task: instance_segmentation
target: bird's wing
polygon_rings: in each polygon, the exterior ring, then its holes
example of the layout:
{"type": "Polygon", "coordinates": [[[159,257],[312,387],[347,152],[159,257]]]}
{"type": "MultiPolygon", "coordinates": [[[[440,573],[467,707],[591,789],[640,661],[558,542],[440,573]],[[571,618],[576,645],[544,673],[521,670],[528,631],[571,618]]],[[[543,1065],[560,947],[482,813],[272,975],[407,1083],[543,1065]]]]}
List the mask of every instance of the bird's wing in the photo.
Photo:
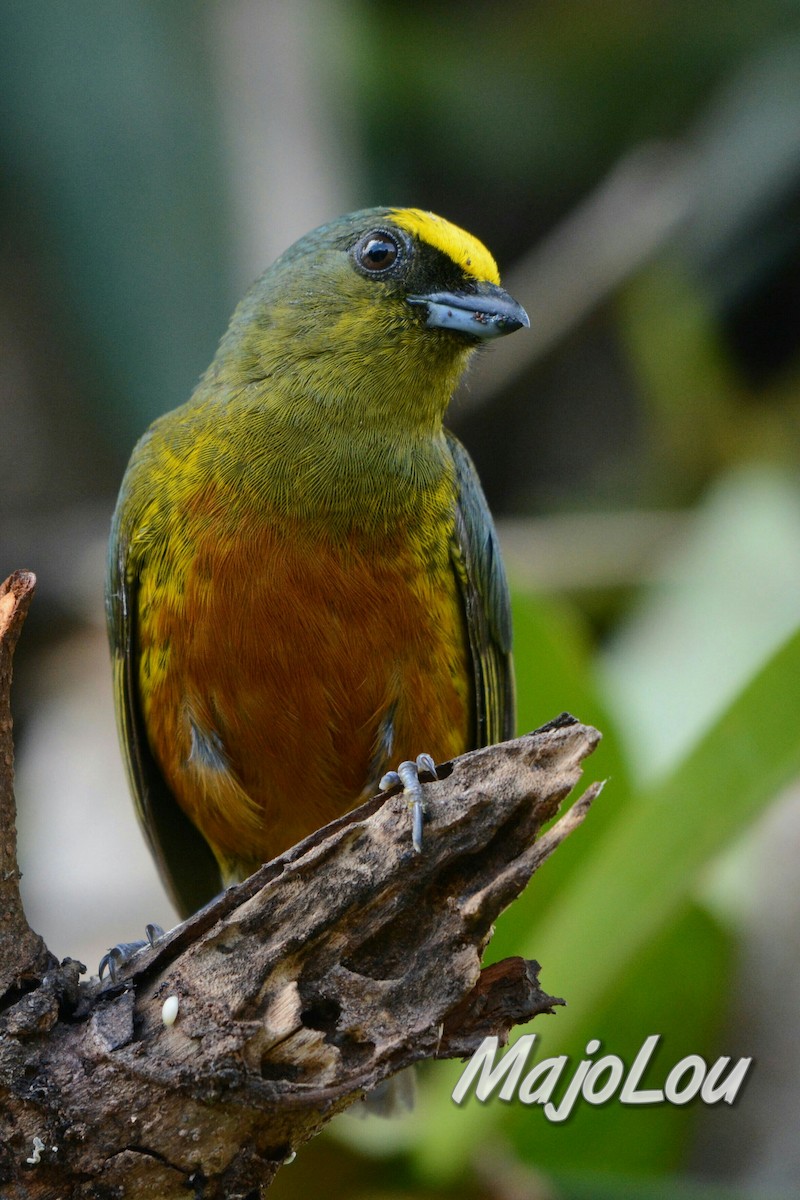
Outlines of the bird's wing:
{"type": "Polygon", "coordinates": [[[127,539],[120,532],[119,510],[112,531],[106,599],[107,616],[113,663],[113,680],[116,716],[128,775],[138,816],[164,885],[177,909],[184,917],[196,911],[221,890],[222,882],[218,865],[208,844],[180,807],[162,775],[149,746],[138,692],[136,615],[139,572],[129,561],[127,539]]]}
{"type": "Polygon", "coordinates": [[[515,702],[513,669],[511,655],[511,615],[509,594],[495,529],[475,468],[466,450],[448,430],[447,441],[455,468],[456,496],[456,517],[451,557],[461,592],[466,619],[474,676],[475,702],[475,747],[488,745],[513,737],[515,730],[515,702]]]}

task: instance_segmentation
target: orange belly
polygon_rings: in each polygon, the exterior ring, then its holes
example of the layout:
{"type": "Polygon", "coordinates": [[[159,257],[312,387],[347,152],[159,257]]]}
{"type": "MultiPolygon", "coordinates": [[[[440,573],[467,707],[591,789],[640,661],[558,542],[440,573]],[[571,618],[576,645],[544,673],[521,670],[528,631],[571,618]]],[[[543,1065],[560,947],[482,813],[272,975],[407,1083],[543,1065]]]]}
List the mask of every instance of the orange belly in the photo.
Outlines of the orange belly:
{"type": "Polygon", "coordinates": [[[140,693],[152,750],[179,803],[212,845],[227,880],[239,878],[365,798],[385,769],[424,750],[441,762],[466,750],[471,740],[473,699],[467,635],[445,537],[437,561],[423,563],[409,534],[332,542],[307,532],[269,527],[253,532],[204,533],[194,538],[182,564],[170,572],[161,560],[158,577],[171,579],[168,589],[142,574],[139,617],[140,693]]]}

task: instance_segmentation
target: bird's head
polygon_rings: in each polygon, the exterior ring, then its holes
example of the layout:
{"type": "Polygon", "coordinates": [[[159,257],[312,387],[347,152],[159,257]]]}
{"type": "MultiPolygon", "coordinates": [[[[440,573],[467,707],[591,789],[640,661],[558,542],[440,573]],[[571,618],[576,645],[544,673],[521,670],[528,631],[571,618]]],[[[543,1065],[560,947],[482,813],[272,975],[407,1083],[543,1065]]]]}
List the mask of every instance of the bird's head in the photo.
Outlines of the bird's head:
{"type": "Polygon", "coordinates": [[[287,400],[311,400],[332,415],[357,412],[361,421],[392,420],[426,429],[440,424],[451,394],[472,353],[482,343],[530,324],[523,308],[500,287],[498,268],[489,251],[473,236],[434,214],[411,208],[375,208],[350,214],[319,228],[297,241],[263,274],[239,306],[220,348],[216,370],[235,369],[239,382],[271,383],[287,400]]]}

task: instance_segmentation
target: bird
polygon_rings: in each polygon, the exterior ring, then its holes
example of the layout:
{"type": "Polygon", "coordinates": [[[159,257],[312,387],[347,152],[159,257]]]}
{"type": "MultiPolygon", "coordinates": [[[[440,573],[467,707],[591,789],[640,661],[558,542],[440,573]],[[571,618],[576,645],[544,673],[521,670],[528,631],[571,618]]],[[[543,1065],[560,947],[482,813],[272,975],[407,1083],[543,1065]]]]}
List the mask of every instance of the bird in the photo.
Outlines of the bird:
{"type": "Polygon", "coordinates": [[[476,350],[490,340],[530,325],[524,309],[502,288],[495,259],[477,238],[435,214],[414,208],[380,207],[347,214],[301,237],[266,270],[240,302],[211,364],[186,404],[158,418],[138,441],[125,472],[112,522],[105,593],[117,723],[136,811],[167,891],[182,917],[376,792],[392,764],[426,751],[438,762],[514,735],[514,687],[509,596],[496,531],[472,460],[442,421],[454,390],[476,350]]]}

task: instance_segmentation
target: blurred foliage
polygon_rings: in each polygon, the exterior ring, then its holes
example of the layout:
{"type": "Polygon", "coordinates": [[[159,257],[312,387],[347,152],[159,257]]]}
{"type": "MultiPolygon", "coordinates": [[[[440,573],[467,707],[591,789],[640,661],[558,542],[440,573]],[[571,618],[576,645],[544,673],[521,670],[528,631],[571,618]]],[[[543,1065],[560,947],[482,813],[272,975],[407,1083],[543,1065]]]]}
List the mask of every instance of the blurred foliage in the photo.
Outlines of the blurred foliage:
{"type": "MultiPolygon", "coordinates": [[[[15,273],[34,272],[53,326],[45,334],[62,345],[82,424],[95,427],[120,456],[157,414],[182,402],[209,360],[232,305],[224,176],[202,29],[191,0],[173,0],[172,4],[132,3],[114,11],[98,0],[84,0],[68,5],[11,0],[0,9],[0,123],[0,218],[13,233],[6,252],[15,273]]],[[[34,352],[47,363],[48,356],[40,342],[34,352]]]]}
{"type": "Polygon", "coordinates": [[[790,0],[696,4],[688,0],[597,5],[588,0],[553,0],[546,4],[507,3],[490,11],[477,0],[459,4],[457,19],[448,0],[418,3],[384,0],[351,5],[354,41],[362,50],[353,61],[362,94],[368,144],[390,152],[373,154],[370,167],[377,188],[403,198],[411,183],[427,205],[426,193],[448,191],[453,217],[483,233],[505,261],[512,261],[606,171],[627,147],[645,139],[669,137],[684,132],[719,84],[753,55],[754,47],[797,31],[797,6],[790,0]]]}
{"type": "MultiPolygon", "coordinates": [[[[694,728],[695,741],[653,780],[632,783],[643,767],[628,762],[624,743],[617,738],[613,698],[606,696],[579,622],[562,610],[528,596],[515,597],[517,671],[522,729],[555,714],[562,700],[603,729],[605,741],[587,766],[587,775],[609,780],[584,827],[565,843],[498,923],[486,961],[517,952],[543,962],[543,986],[568,999],[568,1006],[533,1026],[539,1038],[537,1059],[566,1052],[577,1063],[590,1037],[630,1064],[650,1033],[662,1034],[651,1085],[656,1087],[671,1066],[687,1054],[747,1056],[747,1042],[734,1046],[728,1024],[736,962],[734,921],[721,918],[704,903],[702,883],[723,853],[800,770],[800,628],[760,664],[742,689],[715,696],[719,712],[714,722],[694,728]]],[[[684,1167],[698,1106],[635,1109],[613,1103],[597,1108],[579,1105],[566,1125],[548,1125],[540,1110],[494,1100],[483,1106],[473,1100],[457,1110],[448,1097],[462,1066],[439,1064],[426,1072],[417,1114],[389,1129],[373,1124],[355,1133],[340,1123],[338,1133],[349,1145],[373,1142],[376,1152],[403,1151],[416,1163],[419,1181],[438,1182],[442,1197],[482,1150],[500,1141],[531,1167],[552,1172],[552,1196],[652,1194],[643,1182],[639,1191],[596,1184],[602,1176],[655,1175],[684,1167]],[[599,1190],[574,1191],[561,1177],[582,1170],[599,1190]]],[[[673,615],[656,586],[642,602],[653,642],[657,645],[673,615]]],[[[752,478],[730,480],[728,488],[753,506],[752,478]]],[[[709,588],[719,577],[721,560],[708,559],[709,588]]],[[[652,691],[652,708],[663,715],[657,691],[652,691]]],[[[746,1193],[714,1189],[710,1194],[731,1197],[746,1193]]],[[[746,504],[738,508],[740,522],[747,520],[746,504]]],[[[640,696],[647,693],[647,681],[638,680],[640,696]]]]}
{"type": "MultiPolygon", "coordinates": [[[[687,1053],[749,1055],[757,1031],[736,1031],[747,910],[759,883],[742,845],[754,823],[800,769],[800,491],[797,480],[800,386],[800,11],[797,0],[504,3],[378,0],[134,1],[112,9],[97,0],[6,0],[0,9],[0,324],[5,350],[0,362],[0,548],[6,569],[31,565],[43,579],[31,633],[58,639],[68,591],[100,601],[100,569],[85,579],[83,550],[105,536],[115,488],[133,441],[155,415],[183,401],[209,360],[234,300],[235,262],[251,249],[244,232],[264,219],[264,196],[252,195],[244,217],[233,197],[258,165],[273,211],[289,217],[300,207],[292,179],[319,180],[311,206],[324,219],[332,196],[352,195],[352,206],[406,202],[439,211],[486,239],[505,270],[561,232],[622,161],[654,141],[676,150],[680,218],[576,319],[487,406],[456,403],[450,420],[474,455],[494,512],[537,515],[663,508],[683,511],[682,535],[653,549],[637,580],[598,589],[577,576],[557,594],[514,591],[520,730],[532,729],[566,708],[604,732],[586,774],[609,781],[585,825],[561,847],[498,925],[489,956],[523,953],[541,960],[543,985],[570,1005],[536,1024],[543,1054],[581,1055],[590,1036],[629,1061],[649,1034],[663,1034],[658,1061],[670,1065],[687,1053]],[[235,47],[272,45],[290,75],[320,89],[316,105],[331,110],[323,166],[313,133],[299,142],[277,91],[269,99],[235,47]],[[329,166],[347,176],[325,189],[329,166]]],[[[340,1121],[279,1175],[273,1194],[375,1197],[765,1200],[798,1194],[800,1165],[771,1159],[768,1130],[791,1112],[763,1114],[737,1104],[715,1180],[702,1183],[702,1109],[582,1107],[561,1127],[522,1105],[450,1103],[457,1065],[436,1064],[423,1072],[417,1113],[397,1123],[340,1121]]],[[[581,281],[559,273],[554,311],[581,281]]],[[[797,940],[779,958],[788,980],[800,957],[797,940]]],[[[797,1039],[797,1027],[785,1029],[787,1062],[797,1039]]]]}

